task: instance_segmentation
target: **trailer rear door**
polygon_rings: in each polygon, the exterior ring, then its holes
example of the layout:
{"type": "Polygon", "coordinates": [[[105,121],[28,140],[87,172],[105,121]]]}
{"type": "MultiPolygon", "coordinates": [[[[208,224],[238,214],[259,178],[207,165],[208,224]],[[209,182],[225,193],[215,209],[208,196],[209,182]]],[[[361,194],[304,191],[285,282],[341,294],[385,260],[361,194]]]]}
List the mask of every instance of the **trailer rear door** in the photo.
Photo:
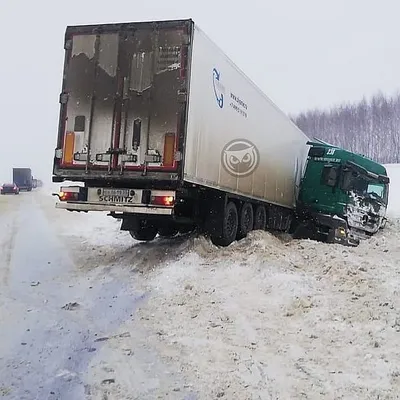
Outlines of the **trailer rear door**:
{"type": "Polygon", "coordinates": [[[77,175],[103,172],[108,174],[141,175],[151,170],[177,173],[181,153],[182,119],[185,115],[186,69],[190,24],[182,23],[162,23],[154,24],[146,23],[67,28],[66,37],[66,57],[60,119],[58,148],[56,152],[56,164],[60,170],[74,169],[77,175]]]}

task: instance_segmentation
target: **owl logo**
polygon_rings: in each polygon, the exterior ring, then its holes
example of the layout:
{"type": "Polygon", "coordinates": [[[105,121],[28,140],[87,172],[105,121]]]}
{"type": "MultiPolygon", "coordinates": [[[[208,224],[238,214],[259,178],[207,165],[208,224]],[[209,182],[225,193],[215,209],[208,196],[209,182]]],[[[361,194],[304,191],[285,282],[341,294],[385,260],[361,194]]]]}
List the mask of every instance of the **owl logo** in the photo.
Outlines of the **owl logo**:
{"type": "Polygon", "coordinates": [[[259,162],[259,154],[258,150],[253,143],[245,139],[238,139],[230,142],[224,146],[221,155],[221,161],[224,168],[230,175],[237,177],[245,177],[250,175],[257,169],[259,162]]]}

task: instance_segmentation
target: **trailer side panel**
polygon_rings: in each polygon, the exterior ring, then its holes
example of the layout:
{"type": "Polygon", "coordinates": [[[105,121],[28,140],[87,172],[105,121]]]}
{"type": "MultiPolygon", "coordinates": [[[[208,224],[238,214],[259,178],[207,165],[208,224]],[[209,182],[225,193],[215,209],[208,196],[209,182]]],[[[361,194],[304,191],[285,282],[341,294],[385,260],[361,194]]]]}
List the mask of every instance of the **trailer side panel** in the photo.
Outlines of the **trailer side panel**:
{"type": "Polygon", "coordinates": [[[227,191],[291,208],[295,206],[296,193],[308,151],[306,135],[295,126],[287,116],[274,105],[199,28],[195,25],[192,46],[188,120],[185,151],[184,180],[190,182],[227,191]]]}

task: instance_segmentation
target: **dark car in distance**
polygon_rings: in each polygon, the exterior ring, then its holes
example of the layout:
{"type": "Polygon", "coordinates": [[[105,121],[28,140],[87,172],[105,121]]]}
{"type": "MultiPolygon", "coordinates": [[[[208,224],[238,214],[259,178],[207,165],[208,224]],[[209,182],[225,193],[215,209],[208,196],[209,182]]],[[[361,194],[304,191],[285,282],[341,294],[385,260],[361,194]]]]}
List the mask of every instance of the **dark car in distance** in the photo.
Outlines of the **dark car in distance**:
{"type": "Polygon", "coordinates": [[[17,185],[13,183],[6,183],[1,186],[0,187],[0,192],[2,195],[7,194],[14,194],[18,195],[19,193],[19,189],[17,185]]]}

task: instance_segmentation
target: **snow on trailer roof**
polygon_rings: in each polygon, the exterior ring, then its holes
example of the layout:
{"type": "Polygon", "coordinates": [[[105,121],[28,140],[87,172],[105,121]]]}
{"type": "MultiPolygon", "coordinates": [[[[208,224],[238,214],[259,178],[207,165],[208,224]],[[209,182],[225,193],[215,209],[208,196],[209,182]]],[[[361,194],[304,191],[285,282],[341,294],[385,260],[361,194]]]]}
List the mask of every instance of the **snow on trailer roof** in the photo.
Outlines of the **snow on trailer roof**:
{"type": "Polygon", "coordinates": [[[121,30],[135,30],[138,28],[152,28],[161,25],[164,27],[175,27],[189,25],[195,22],[191,19],[179,19],[175,20],[162,20],[152,21],[150,20],[146,21],[111,23],[90,24],[86,25],[68,25],[66,29],[66,34],[83,33],[93,33],[97,32],[99,33],[120,31],[121,30]]]}

